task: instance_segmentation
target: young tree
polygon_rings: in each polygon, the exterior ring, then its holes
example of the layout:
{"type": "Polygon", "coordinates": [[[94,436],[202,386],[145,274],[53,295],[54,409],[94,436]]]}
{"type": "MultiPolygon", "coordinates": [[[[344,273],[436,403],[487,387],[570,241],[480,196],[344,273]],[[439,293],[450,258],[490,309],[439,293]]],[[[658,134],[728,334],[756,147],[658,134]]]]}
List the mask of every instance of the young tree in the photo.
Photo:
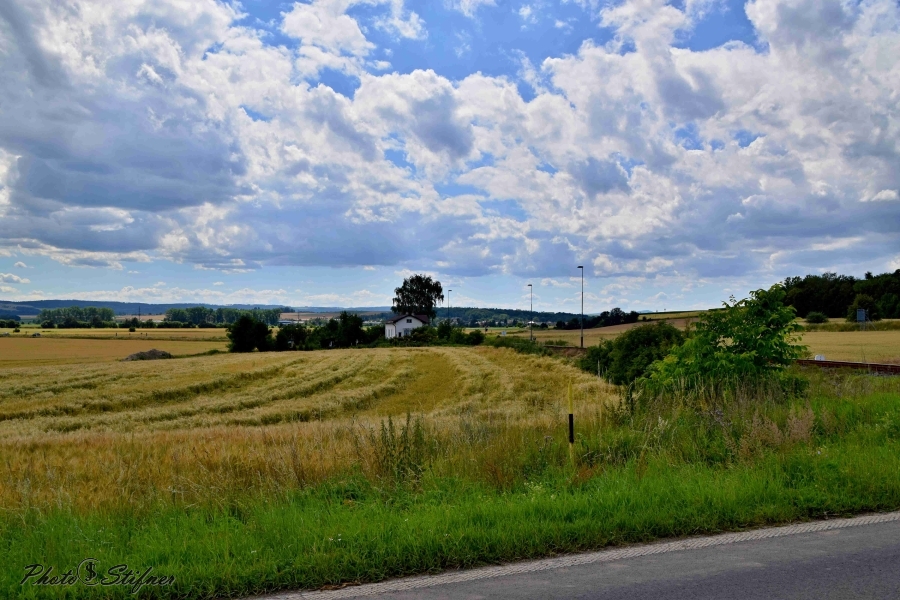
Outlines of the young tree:
{"type": "Polygon", "coordinates": [[[725,304],[723,309],[701,315],[692,335],[683,345],[677,347],[662,361],[654,363],[650,379],[660,383],[690,383],[710,378],[753,377],[780,371],[805,353],[806,348],[796,343],[796,334],[802,327],[795,322],[796,309],[784,306],[785,292],[782,286],[776,285],[768,290],[751,291],[750,298],[725,304]]]}
{"type": "Polygon", "coordinates": [[[408,278],[405,278],[402,285],[395,289],[395,297],[393,301],[392,312],[399,314],[423,314],[434,320],[436,315],[435,306],[444,299],[441,283],[433,280],[430,276],[416,274],[408,278]]]}

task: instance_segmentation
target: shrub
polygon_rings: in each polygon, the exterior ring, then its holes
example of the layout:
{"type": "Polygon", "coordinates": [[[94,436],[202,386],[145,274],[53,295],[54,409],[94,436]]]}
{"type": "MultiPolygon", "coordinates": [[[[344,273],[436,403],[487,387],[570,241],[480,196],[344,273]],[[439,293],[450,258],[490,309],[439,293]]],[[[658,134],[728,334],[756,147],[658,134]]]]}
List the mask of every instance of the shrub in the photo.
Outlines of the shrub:
{"type": "Polygon", "coordinates": [[[448,320],[444,320],[439,323],[436,329],[436,335],[438,339],[447,340],[451,338],[453,331],[452,323],[448,320]]]}
{"type": "Polygon", "coordinates": [[[666,357],[671,350],[681,345],[684,341],[683,333],[670,324],[661,322],[651,325],[642,325],[631,329],[614,339],[602,342],[596,347],[590,348],[587,355],[579,361],[582,369],[592,372],[596,370],[603,374],[608,381],[620,385],[627,384],[646,375],[653,363],[666,357]]]}
{"type": "Polygon", "coordinates": [[[480,345],[484,342],[485,338],[484,334],[479,330],[476,329],[468,333],[466,342],[470,345],[480,345]]]}
{"type": "Polygon", "coordinates": [[[248,315],[243,315],[234,323],[229,328],[227,335],[230,341],[229,346],[229,352],[252,352],[255,348],[262,352],[271,349],[273,342],[270,329],[265,322],[259,321],[248,315]]]}
{"type": "Polygon", "coordinates": [[[829,318],[824,313],[816,311],[811,311],[806,315],[805,321],[810,324],[820,324],[829,322],[829,318]]]}
{"type": "Polygon", "coordinates": [[[795,320],[795,309],[784,305],[785,291],[779,284],[769,289],[752,291],[749,298],[725,304],[722,310],[708,312],[701,315],[689,339],[662,360],[652,366],[650,377],[656,384],[667,386],[691,386],[710,379],[724,381],[752,378],[779,372],[805,354],[806,348],[797,344],[795,335],[801,327],[795,320]]]}
{"type": "Polygon", "coordinates": [[[428,326],[423,326],[412,330],[407,339],[411,342],[418,344],[429,344],[434,342],[438,337],[437,331],[435,328],[428,326]]]}
{"type": "Polygon", "coordinates": [[[136,330],[137,329],[133,326],[132,326],[130,327],[129,328],[129,332],[135,332],[136,330]]]}

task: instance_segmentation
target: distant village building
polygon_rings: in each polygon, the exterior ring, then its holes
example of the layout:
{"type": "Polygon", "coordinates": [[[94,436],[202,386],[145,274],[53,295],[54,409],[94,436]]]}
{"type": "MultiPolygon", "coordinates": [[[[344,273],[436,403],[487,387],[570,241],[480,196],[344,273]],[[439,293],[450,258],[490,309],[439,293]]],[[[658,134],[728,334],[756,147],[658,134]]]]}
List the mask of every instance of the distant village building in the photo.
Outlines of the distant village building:
{"type": "Polygon", "coordinates": [[[415,315],[408,314],[401,315],[385,321],[385,337],[389,339],[397,337],[406,337],[410,335],[413,330],[424,325],[428,325],[430,321],[428,316],[422,315],[415,315]]]}

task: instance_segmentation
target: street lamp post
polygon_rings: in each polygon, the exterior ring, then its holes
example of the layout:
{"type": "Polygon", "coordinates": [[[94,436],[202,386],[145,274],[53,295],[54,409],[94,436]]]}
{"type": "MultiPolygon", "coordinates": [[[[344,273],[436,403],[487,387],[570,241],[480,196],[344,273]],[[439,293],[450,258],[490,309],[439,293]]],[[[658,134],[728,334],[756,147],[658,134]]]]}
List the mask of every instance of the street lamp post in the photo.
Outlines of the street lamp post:
{"type": "Polygon", "coordinates": [[[530,289],[530,319],[529,323],[530,327],[530,341],[534,342],[533,333],[533,284],[527,284],[530,289]]]}
{"type": "Polygon", "coordinates": [[[584,348],[584,292],[583,287],[584,275],[584,266],[579,266],[576,268],[581,269],[581,348],[584,348]]]}

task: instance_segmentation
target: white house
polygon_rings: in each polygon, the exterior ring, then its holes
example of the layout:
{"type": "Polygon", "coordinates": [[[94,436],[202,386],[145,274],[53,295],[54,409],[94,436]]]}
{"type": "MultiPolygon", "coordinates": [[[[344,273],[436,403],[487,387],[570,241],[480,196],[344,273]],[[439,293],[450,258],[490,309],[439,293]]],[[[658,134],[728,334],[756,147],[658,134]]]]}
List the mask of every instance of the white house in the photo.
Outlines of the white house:
{"type": "Polygon", "coordinates": [[[404,337],[409,336],[414,329],[430,323],[429,317],[422,315],[416,315],[407,314],[403,315],[399,315],[389,320],[385,321],[385,337],[389,339],[397,337],[404,337]]]}

